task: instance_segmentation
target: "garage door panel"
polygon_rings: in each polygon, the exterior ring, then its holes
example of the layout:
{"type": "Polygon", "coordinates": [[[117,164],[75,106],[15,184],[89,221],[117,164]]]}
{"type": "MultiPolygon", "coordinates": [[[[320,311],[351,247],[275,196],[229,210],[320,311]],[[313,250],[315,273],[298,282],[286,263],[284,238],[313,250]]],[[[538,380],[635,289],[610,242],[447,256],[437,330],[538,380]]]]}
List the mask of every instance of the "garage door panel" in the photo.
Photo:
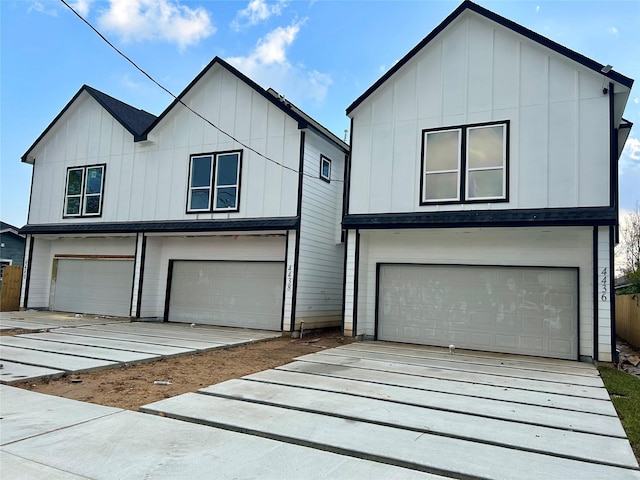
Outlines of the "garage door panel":
{"type": "Polygon", "coordinates": [[[56,259],[56,273],[52,287],[53,296],[51,304],[51,309],[59,311],[116,316],[129,316],[134,266],[134,262],[130,260],[98,259],[56,259]]]}
{"type": "Polygon", "coordinates": [[[173,261],[168,317],[170,321],[274,330],[280,330],[282,311],[282,297],[284,277],[284,264],[280,262],[198,261],[173,261]]]}
{"type": "Polygon", "coordinates": [[[577,355],[577,270],[528,267],[502,267],[419,265],[385,265],[380,265],[377,332],[378,339],[385,340],[446,346],[452,343],[464,348],[575,359],[577,355]]]}

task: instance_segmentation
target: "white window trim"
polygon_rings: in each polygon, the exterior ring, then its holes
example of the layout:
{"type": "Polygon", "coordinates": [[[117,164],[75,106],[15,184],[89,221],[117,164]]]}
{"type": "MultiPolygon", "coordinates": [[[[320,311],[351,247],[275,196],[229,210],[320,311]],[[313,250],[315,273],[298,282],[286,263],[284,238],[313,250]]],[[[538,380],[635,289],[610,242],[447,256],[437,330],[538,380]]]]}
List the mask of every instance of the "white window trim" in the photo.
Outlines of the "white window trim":
{"type": "Polygon", "coordinates": [[[462,138],[463,132],[461,128],[453,128],[451,129],[447,129],[424,132],[424,155],[425,155],[423,167],[423,190],[422,195],[424,203],[457,202],[460,201],[461,179],[460,173],[462,166],[462,159],[461,155],[462,147],[462,138]],[[458,156],[457,169],[437,170],[427,171],[427,156],[428,135],[435,133],[445,133],[447,132],[458,132],[458,140],[457,144],[458,156]],[[439,174],[444,174],[447,173],[457,173],[456,189],[457,195],[454,197],[448,198],[428,199],[426,195],[427,191],[426,184],[428,175],[439,174]]]}
{"type": "Polygon", "coordinates": [[[190,157],[189,193],[188,201],[190,206],[192,198],[193,191],[200,190],[209,190],[208,200],[207,207],[203,209],[199,209],[189,208],[187,212],[210,212],[212,204],[212,199],[211,186],[213,182],[213,168],[210,168],[209,177],[209,185],[207,186],[191,187],[191,180],[193,176],[193,164],[195,159],[204,158],[211,158],[211,166],[213,166],[215,161],[214,159],[214,155],[194,155],[190,157]]]}
{"type": "Polygon", "coordinates": [[[331,178],[332,160],[327,157],[323,155],[321,155],[320,160],[320,179],[321,179],[329,183],[330,183],[331,178]],[[324,175],[323,173],[325,164],[329,165],[328,166],[328,175],[324,175]]]}
{"type": "Polygon", "coordinates": [[[499,200],[506,199],[506,154],[507,136],[506,123],[493,124],[477,126],[467,127],[465,132],[466,136],[466,146],[465,157],[467,160],[467,164],[465,170],[465,201],[499,200]],[[494,128],[496,127],[502,127],[502,162],[501,166],[489,167],[482,167],[472,168],[468,166],[469,150],[469,131],[485,128],[494,128]],[[470,172],[485,171],[495,171],[500,169],[503,173],[502,178],[502,195],[479,197],[469,195],[468,189],[469,183],[469,176],[470,172]]]}

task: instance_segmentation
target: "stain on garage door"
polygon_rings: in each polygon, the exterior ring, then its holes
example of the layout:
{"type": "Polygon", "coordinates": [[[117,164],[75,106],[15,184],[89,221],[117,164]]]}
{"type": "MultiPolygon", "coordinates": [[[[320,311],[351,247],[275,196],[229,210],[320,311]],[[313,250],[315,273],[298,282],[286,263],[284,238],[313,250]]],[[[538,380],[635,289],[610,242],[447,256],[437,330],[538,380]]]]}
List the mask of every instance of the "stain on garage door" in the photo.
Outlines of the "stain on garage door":
{"type": "Polygon", "coordinates": [[[133,260],[127,259],[54,259],[54,272],[51,289],[51,309],[57,311],[83,313],[116,316],[130,316],[130,311],[134,265],[133,260]]]}
{"type": "Polygon", "coordinates": [[[562,268],[381,264],[378,273],[378,304],[376,320],[376,334],[378,339],[383,340],[441,346],[455,345],[462,348],[570,359],[577,359],[578,291],[577,269],[562,268]]]}
{"type": "Polygon", "coordinates": [[[273,330],[281,330],[284,275],[284,262],[222,261],[185,261],[173,260],[170,267],[171,273],[168,312],[168,321],[273,330]]]}

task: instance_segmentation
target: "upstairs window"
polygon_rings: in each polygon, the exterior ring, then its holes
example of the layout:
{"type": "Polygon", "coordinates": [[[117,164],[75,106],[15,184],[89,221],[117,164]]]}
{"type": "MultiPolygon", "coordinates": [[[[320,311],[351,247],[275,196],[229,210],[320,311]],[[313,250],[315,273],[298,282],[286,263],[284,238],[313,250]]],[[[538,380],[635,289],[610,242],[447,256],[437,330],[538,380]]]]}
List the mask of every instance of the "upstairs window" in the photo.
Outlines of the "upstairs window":
{"type": "Polygon", "coordinates": [[[321,155],[320,160],[320,178],[325,181],[329,183],[331,178],[331,160],[323,155],[321,155]]]}
{"type": "Polygon", "coordinates": [[[470,202],[507,201],[508,130],[508,122],[501,122],[423,131],[421,204],[470,202]]]}
{"type": "Polygon", "coordinates": [[[191,213],[226,211],[237,211],[239,200],[239,185],[242,151],[233,151],[191,156],[190,161],[189,189],[187,211],[191,213]]]}
{"type": "Polygon", "coordinates": [[[64,209],[64,217],[76,217],[101,216],[104,181],[105,164],[80,167],[71,167],[67,169],[65,202],[64,209]]]}

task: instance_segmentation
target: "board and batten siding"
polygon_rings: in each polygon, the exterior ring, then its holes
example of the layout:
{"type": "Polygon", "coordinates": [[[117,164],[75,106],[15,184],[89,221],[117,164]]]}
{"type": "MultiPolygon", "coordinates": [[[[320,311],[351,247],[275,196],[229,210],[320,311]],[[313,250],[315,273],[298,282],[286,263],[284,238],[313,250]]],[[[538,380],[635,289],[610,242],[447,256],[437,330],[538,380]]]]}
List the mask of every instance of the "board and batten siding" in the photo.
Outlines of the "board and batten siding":
{"type": "MultiPolygon", "coordinates": [[[[569,228],[471,229],[421,230],[396,232],[392,231],[360,231],[357,321],[357,335],[373,336],[375,332],[376,284],[376,267],[377,263],[508,266],[565,267],[579,268],[579,355],[589,357],[593,356],[593,314],[592,229],[588,227],[569,228]]],[[[602,353],[611,350],[601,343],[598,347],[602,353]]],[[[345,331],[351,327],[345,324],[345,331]]]]}
{"type": "MultiPolygon", "coordinates": [[[[133,181],[125,172],[121,172],[121,164],[130,165],[134,159],[133,155],[135,147],[132,135],[116,120],[88,93],[84,91],[38,144],[32,153],[35,158],[28,223],[32,224],[49,223],[60,223],[63,216],[67,167],[101,164],[108,164],[105,179],[105,188],[111,200],[103,204],[105,212],[115,212],[108,203],[115,203],[120,195],[129,196],[128,189],[122,190],[122,186],[131,185],[133,181]]],[[[100,219],[88,218],[82,221],[96,221],[100,219]]],[[[69,221],[75,222],[80,219],[74,218],[69,221]]]]}
{"type": "Polygon", "coordinates": [[[305,135],[302,200],[295,321],[295,330],[300,329],[300,322],[304,322],[304,329],[341,325],[342,315],[343,267],[344,261],[344,248],[340,241],[340,224],[337,220],[342,210],[342,201],[344,162],[344,152],[332,146],[308,130],[305,135]],[[321,154],[331,160],[331,179],[329,183],[319,178],[321,154]]]}
{"type": "Polygon", "coordinates": [[[206,118],[239,140],[268,157],[271,161],[243,147],[180,105],[173,107],[149,134],[147,142],[135,142],[130,134],[86,92],[77,99],[34,150],[35,163],[29,223],[78,223],[275,217],[296,215],[300,134],[297,122],[271,102],[222,67],[215,64],[181,100],[206,118]],[[188,190],[190,155],[242,149],[239,212],[186,214],[188,190]],[[63,219],[66,167],[106,163],[102,216],[94,217],[63,219]]]}
{"type": "Polygon", "coordinates": [[[168,279],[169,260],[181,260],[262,261],[276,261],[285,262],[285,236],[281,234],[248,236],[244,235],[223,235],[217,236],[187,237],[147,236],[147,240],[140,314],[141,318],[164,318],[164,313],[168,279]]]}
{"type": "Polygon", "coordinates": [[[129,256],[134,257],[136,236],[124,237],[80,238],[63,238],[52,240],[45,237],[32,236],[33,254],[29,260],[31,264],[31,275],[29,288],[28,303],[24,308],[48,309],[50,305],[50,297],[54,257],[61,255],[82,255],[94,257],[107,256],[129,256]]]}
{"type": "Polygon", "coordinates": [[[352,163],[350,194],[349,213],[427,212],[456,210],[576,207],[609,205],[609,157],[608,96],[602,92],[602,76],[536,43],[486,19],[467,13],[461,15],[374,92],[349,115],[353,118],[352,163]],[[422,130],[504,120],[510,120],[509,151],[509,202],[442,205],[420,205],[420,194],[422,130]]]}
{"type": "Polygon", "coordinates": [[[608,362],[612,362],[611,349],[611,300],[615,301],[614,296],[614,292],[611,284],[610,245],[609,227],[597,227],[597,264],[596,269],[597,287],[597,296],[598,300],[597,304],[598,326],[597,336],[598,340],[598,360],[608,362]]]}

